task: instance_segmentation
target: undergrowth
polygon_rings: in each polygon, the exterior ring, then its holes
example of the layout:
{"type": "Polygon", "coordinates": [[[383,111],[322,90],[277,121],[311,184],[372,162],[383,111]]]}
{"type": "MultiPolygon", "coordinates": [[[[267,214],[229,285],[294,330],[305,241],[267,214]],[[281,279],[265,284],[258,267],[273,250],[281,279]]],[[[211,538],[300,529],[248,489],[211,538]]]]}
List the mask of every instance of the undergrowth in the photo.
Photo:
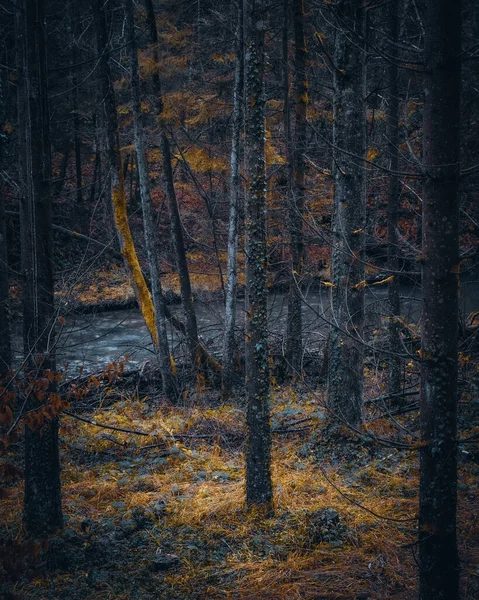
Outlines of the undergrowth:
{"type": "MultiPolygon", "coordinates": [[[[287,388],[275,390],[272,399],[273,449],[274,515],[266,519],[245,512],[243,505],[244,471],[243,467],[244,411],[239,405],[212,406],[209,398],[196,397],[192,406],[172,407],[145,398],[129,397],[85,415],[99,423],[149,433],[143,436],[104,429],[64,416],[61,427],[65,531],[38,547],[27,549],[13,560],[12,548],[21,547],[22,482],[20,475],[12,476],[6,496],[0,500],[1,532],[11,559],[3,562],[4,598],[122,600],[155,598],[173,600],[215,598],[250,600],[311,599],[342,600],[408,600],[416,597],[415,529],[418,500],[418,468],[415,450],[388,448],[376,442],[362,443],[346,438],[335,448],[320,443],[324,416],[314,396],[287,388]]],[[[461,462],[459,481],[459,532],[464,600],[477,597],[479,570],[477,513],[477,468],[474,459],[461,462]]],[[[389,426],[379,419],[371,423],[370,430],[384,436],[389,426]]],[[[416,415],[407,414],[400,423],[414,431],[416,415]]],[[[13,445],[8,459],[14,461],[20,450],[13,445]]]]}

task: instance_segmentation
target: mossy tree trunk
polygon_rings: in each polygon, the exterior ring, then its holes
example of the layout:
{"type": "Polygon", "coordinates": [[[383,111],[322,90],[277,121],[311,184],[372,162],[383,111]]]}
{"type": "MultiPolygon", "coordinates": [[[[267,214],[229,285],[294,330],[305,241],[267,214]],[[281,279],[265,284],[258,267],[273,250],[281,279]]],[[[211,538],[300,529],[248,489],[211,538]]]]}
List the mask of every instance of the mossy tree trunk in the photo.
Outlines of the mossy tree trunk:
{"type": "MultiPolygon", "coordinates": [[[[18,47],[18,110],[21,187],[21,248],[23,291],[23,335],[25,360],[31,375],[36,379],[44,377],[47,370],[55,371],[54,341],[54,289],[52,255],[52,244],[51,181],[52,177],[47,76],[46,31],[46,13],[44,0],[22,0],[18,9],[16,25],[16,36],[18,47]]],[[[58,419],[54,417],[45,420],[42,426],[25,428],[25,483],[23,520],[26,532],[31,537],[43,537],[62,527],[62,519],[59,448],[58,443],[58,419]]],[[[31,392],[26,411],[34,411],[41,408],[42,404],[35,394],[31,392]]]]}
{"type": "Polygon", "coordinates": [[[271,509],[273,500],[271,474],[271,440],[269,406],[269,383],[267,311],[266,183],[265,160],[264,90],[264,46],[266,1],[244,0],[245,38],[245,77],[246,93],[245,146],[247,169],[246,218],[245,222],[246,242],[246,339],[245,346],[246,368],[247,412],[246,487],[246,502],[248,507],[258,507],[267,511],[271,509]]]}
{"type": "Polygon", "coordinates": [[[236,60],[233,99],[233,130],[230,163],[231,172],[230,179],[230,202],[228,242],[227,278],[225,305],[225,327],[223,343],[222,378],[222,394],[223,400],[227,400],[231,394],[234,363],[237,283],[237,261],[239,226],[239,217],[241,197],[241,183],[240,164],[242,117],[244,62],[243,49],[243,8],[241,0],[238,4],[238,22],[236,36],[236,60]]]}
{"type": "Polygon", "coordinates": [[[103,115],[105,127],[109,172],[107,178],[111,186],[111,199],[114,218],[124,262],[131,280],[139,306],[155,346],[158,342],[154,306],[139,263],[128,220],[123,167],[120,148],[115,96],[113,88],[108,53],[108,37],[103,0],[92,0],[92,6],[99,59],[98,69],[100,81],[101,96],[103,100],[103,115]]]}
{"type": "Polygon", "coordinates": [[[459,242],[460,113],[461,65],[461,0],[426,0],[425,27],[425,51],[423,162],[425,177],[423,191],[423,249],[424,259],[422,270],[423,299],[421,365],[421,418],[419,528],[420,600],[457,600],[459,596],[459,568],[457,550],[456,517],[457,503],[457,442],[458,302],[460,262],[459,242]]]}
{"type": "Polygon", "coordinates": [[[155,314],[158,359],[162,380],[163,392],[172,401],[176,399],[177,393],[174,377],[172,372],[167,332],[165,306],[156,249],[153,211],[143,126],[138,59],[134,23],[134,12],[132,0],[126,0],[126,30],[129,43],[129,50],[131,74],[132,106],[135,144],[140,188],[140,196],[145,240],[150,274],[152,295],[155,314]]]}
{"type": "Polygon", "coordinates": [[[334,60],[334,87],[333,164],[335,182],[332,228],[333,232],[332,263],[332,310],[330,338],[329,385],[328,403],[330,420],[334,423],[346,423],[356,428],[362,421],[363,403],[363,362],[364,348],[362,342],[364,319],[364,269],[366,204],[365,189],[366,123],[365,96],[365,33],[366,9],[362,0],[338,0],[332,9],[336,24],[334,60]],[[342,150],[346,150],[351,154],[347,155],[342,150]]]}

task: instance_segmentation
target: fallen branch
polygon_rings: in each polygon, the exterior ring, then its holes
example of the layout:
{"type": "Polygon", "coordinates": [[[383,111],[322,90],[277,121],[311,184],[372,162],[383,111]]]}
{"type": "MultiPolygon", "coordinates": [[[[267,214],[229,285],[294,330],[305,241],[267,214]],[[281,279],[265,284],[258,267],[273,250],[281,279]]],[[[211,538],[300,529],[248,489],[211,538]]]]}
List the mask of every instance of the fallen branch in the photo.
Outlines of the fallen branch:
{"type": "Polygon", "coordinates": [[[120,432],[127,433],[135,435],[150,436],[155,434],[152,432],[147,432],[136,430],[131,430],[129,429],[102,424],[95,421],[90,420],[70,412],[66,410],[62,411],[67,415],[73,418],[91,425],[102,428],[120,432]]]}

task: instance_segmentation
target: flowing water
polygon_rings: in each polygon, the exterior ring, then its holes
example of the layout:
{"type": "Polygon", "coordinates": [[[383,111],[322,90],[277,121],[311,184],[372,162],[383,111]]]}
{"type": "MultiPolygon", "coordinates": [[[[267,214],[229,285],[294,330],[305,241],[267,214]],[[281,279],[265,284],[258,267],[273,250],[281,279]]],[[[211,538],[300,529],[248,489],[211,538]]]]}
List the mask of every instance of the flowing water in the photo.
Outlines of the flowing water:
{"type": "MultiPolygon", "coordinates": [[[[121,358],[129,354],[128,368],[133,368],[147,360],[153,360],[154,356],[151,341],[142,317],[137,308],[68,318],[59,340],[57,355],[58,368],[68,364],[68,373],[74,377],[82,366],[85,371],[96,371],[121,358]]],[[[322,349],[327,338],[330,316],[330,295],[326,287],[305,293],[302,309],[303,315],[303,339],[307,350],[314,352],[322,349]]],[[[222,302],[207,302],[196,300],[196,309],[201,339],[213,354],[219,354],[221,350],[224,312],[222,302]]],[[[369,339],[381,326],[381,317],[387,316],[387,287],[376,286],[366,289],[366,308],[367,320],[366,335],[369,339]]],[[[284,293],[270,295],[269,302],[269,339],[271,344],[280,349],[283,342],[287,309],[287,297],[284,293]]],[[[421,312],[420,288],[415,286],[401,286],[402,313],[406,321],[418,324],[421,312]]],[[[470,281],[461,284],[461,313],[465,316],[479,309],[479,281],[470,281]]],[[[181,359],[186,353],[186,348],[174,328],[168,326],[169,338],[175,357],[181,359]]],[[[238,300],[237,325],[239,336],[244,326],[244,300],[238,300]]],[[[17,356],[21,356],[21,336],[18,328],[13,338],[17,356]]],[[[182,309],[180,305],[170,307],[175,315],[182,319],[182,309]]]]}

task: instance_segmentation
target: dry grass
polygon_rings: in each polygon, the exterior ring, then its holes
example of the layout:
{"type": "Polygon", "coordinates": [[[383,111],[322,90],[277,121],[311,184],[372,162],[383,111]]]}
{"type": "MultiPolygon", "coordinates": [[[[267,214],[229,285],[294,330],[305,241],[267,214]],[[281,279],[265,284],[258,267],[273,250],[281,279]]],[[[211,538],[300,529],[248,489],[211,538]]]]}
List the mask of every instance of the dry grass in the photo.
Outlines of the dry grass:
{"type": "MultiPolygon", "coordinates": [[[[64,417],[62,431],[64,454],[63,489],[65,514],[70,518],[69,525],[79,531],[82,520],[120,519],[163,498],[167,512],[156,520],[150,532],[153,545],[179,556],[182,564],[157,580],[158,599],[219,598],[247,600],[341,600],[361,598],[372,600],[409,600],[416,596],[416,569],[413,552],[415,522],[405,520],[416,516],[418,475],[415,453],[385,449],[330,465],[325,457],[320,464],[315,454],[304,449],[310,433],[275,436],[273,447],[273,475],[275,494],[275,514],[266,520],[243,510],[243,412],[234,406],[176,408],[166,407],[153,411],[144,400],[128,399],[93,414],[97,422],[147,431],[152,435],[138,438],[125,433],[100,431],[90,425],[64,417]],[[312,543],[311,530],[314,514],[327,507],[334,507],[348,533],[340,542],[312,543]],[[360,504],[374,512],[402,522],[379,519],[356,505],[360,504]],[[124,467],[125,460],[143,469],[143,475],[124,467]],[[356,504],[345,498],[338,489],[356,504]]],[[[477,474],[471,462],[461,467],[460,481],[469,487],[460,495],[459,526],[465,599],[473,600],[479,562],[477,514],[477,474]]],[[[285,409],[297,409],[297,418],[304,418],[318,410],[314,397],[298,397],[291,391],[279,390],[273,398],[273,417],[286,423],[294,419],[280,416],[285,409]]],[[[17,484],[0,503],[1,525],[14,539],[20,539],[22,489],[17,484]]],[[[37,591],[54,578],[58,597],[68,598],[68,589],[82,571],[56,573],[16,587],[21,598],[40,598],[37,591]]],[[[90,599],[131,598],[131,590],[114,588],[91,591],[90,599]]],[[[140,555],[122,566],[134,586],[146,559],[140,555]]],[[[311,422],[320,429],[320,420],[311,422]]]]}

